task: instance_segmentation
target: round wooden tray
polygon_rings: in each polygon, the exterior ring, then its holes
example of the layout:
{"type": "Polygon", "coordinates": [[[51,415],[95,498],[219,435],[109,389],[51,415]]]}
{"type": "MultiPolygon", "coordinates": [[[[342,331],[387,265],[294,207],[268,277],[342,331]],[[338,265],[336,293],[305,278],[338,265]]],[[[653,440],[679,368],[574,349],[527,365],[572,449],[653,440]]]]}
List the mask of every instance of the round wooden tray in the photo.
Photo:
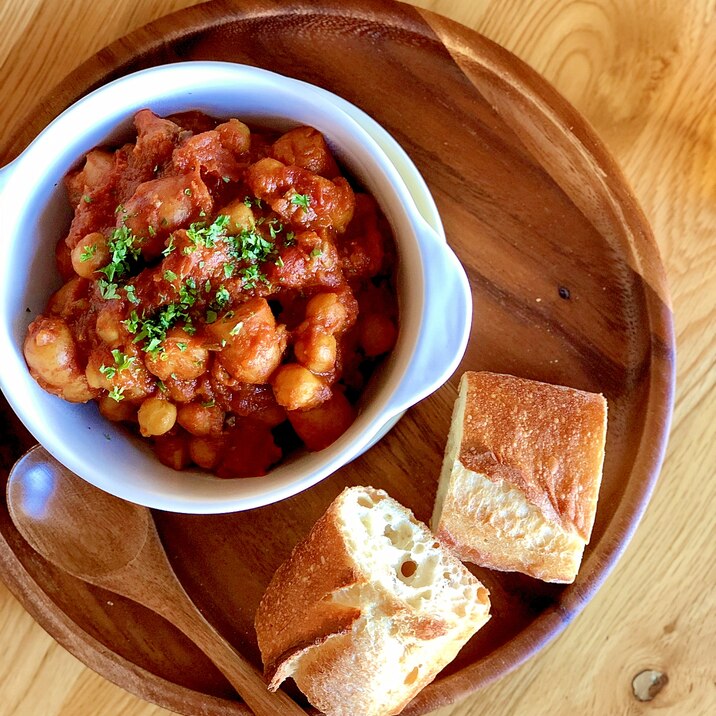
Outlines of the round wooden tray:
{"type": "MultiPolygon", "coordinates": [[[[171,562],[187,590],[212,623],[255,663],[260,663],[253,628],[254,611],[270,576],[338,492],[348,484],[371,484],[385,489],[424,520],[430,517],[457,381],[464,369],[489,369],[605,393],[609,402],[609,424],[603,484],[593,535],[576,582],[569,586],[547,585],[524,576],[473,569],[492,592],[493,619],[405,711],[421,715],[469,693],[516,666],[561,631],[601,584],[629,539],[648,500],[663,457],[673,398],[674,358],[672,319],[663,270],[650,230],[619,169],[584,120],[547,83],[514,56],[479,35],[439,16],[394,2],[310,2],[224,1],[193,7],[152,23],[98,53],[59,85],[17,129],[8,147],[16,154],[62,109],[98,84],[146,66],[189,59],[216,59],[257,65],[325,87],[363,108],[397,138],[425,176],[443,217],[447,237],[468,270],[476,309],[470,344],[460,369],[448,385],[409,411],[395,429],[368,453],[309,491],[270,507],[232,515],[200,516],[154,513],[171,562]]],[[[34,554],[12,526],[3,500],[0,509],[0,576],[42,626],[88,666],[136,694],[182,714],[244,714],[248,713],[217,670],[172,626],[139,606],[62,573],[34,554]]],[[[11,463],[33,442],[3,400],[1,454],[4,481],[11,463]]]]}

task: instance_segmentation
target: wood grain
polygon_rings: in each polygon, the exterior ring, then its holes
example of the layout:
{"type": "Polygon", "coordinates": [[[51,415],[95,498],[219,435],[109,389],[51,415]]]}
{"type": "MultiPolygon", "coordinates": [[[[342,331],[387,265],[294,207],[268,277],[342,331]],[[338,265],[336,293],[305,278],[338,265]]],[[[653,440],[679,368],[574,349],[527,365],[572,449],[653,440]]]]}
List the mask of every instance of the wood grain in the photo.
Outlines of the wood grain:
{"type": "MultiPolygon", "coordinates": [[[[676,314],[680,354],[680,389],[669,456],[655,498],[623,561],[587,610],[554,645],[524,667],[460,705],[439,711],[440,716],[478,714],[646,713],[658,707],[665,713],[710,714],[716,707],[713,691],[713,605],[704,563],[714,544],[713,520],[707,508],[715,489],[708,477],[715,462],[714,409],[707,398],[716,381],[714,333],[714,281],[716,277],[714,129],[714,81],[708,71],[715,61],[713,4],[690,0],[674,8],[658,2],[594,3],[475,3],[455,0],[424,5],[462,21],[513,50],[549,78],[592,122],[626,171],[651,222],[667,265],[676,314]],[[631,694],[631,677],[646,667],[666,671],[670,682],[651,703],[638,703],[631,694]]],[[[86,56],[129,29],[182,4],[146,3],[136,10],[128,0],[89,3],[84,0],[26,3],[9,1],[0,8],[5,33],[2,41],[3,123],[28,111],[40,93],[86,56]]],[[[0,667],[1,714],[125,713],[140,716],[164,712],[130,697],[81,667],[39,630],[5,592],[0,589],[0,637],[7,654],[0,667]]]]}

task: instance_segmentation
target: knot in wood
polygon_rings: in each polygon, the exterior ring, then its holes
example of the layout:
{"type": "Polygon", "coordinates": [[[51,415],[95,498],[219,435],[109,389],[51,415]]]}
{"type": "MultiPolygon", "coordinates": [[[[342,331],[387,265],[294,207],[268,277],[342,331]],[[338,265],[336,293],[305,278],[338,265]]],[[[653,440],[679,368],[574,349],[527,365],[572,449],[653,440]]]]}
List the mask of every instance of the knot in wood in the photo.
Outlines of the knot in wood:
{"type": "Polygon", "coordinates": [[[668,682],[668,675],[657,670],[648,669],[642,671],[635,675],[632,681],[632,690],[634,695],[637,700],[644,702],[653,700],[668,682]]]}

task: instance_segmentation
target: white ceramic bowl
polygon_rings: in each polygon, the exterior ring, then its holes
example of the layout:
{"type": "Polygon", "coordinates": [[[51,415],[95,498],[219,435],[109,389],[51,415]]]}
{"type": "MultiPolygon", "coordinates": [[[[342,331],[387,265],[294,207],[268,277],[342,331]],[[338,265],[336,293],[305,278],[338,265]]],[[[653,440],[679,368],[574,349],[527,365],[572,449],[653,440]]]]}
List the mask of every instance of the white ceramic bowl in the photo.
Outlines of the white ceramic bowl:
{"type": "Polygon", "coordinates": [[[130,501],[155,508],[186,513],[216,513],[243,510],[275,502],[310,487],[356,457],[392,425],[403,411],[441,386],[457,367],[466,347],[472,316],[471,295],[463,268],[445,242],[433,200],[415,167],[391,137],[358,108],[319,88],[256,68],[226,63],[192,62],[155,67],[117,80],[82,98],[50,124],[14,162],[0,172],[0,215],[3,219],[3,236],[0,245],[0,385],[12,407],[39,442],[63,464],[94,485],[130,501]],[[91,148],[111,141],[129,129],[134,113],[145,106],[161,116],[195,108],[219,117],[233,117],[282,130],[304,123],[322,131],[337,156],[377,199],[392,227],[398,248],[399,337],[393,351],[364,394],[355,424],[337,441],[323,452],[295,454],[262,478],[223,480],[198,471],[177,472],[159,463],[148,444],[102,418],[94,404],[72,405],[44,392],[29,375],[21,350],[28,323],[42,312],[51,293],[61,285],[54,263],[54,243],[67,232],[71,215],[61,178],[91,148]]]}

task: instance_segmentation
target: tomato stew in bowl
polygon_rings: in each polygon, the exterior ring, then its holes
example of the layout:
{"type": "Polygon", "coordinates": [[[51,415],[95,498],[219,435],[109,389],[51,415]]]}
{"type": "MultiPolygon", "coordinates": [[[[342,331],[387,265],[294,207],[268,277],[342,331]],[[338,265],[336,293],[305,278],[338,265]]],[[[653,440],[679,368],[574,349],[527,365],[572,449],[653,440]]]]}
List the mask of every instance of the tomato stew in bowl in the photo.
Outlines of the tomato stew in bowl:
{"type": "Polygon", "coordinates": [[[226,478],[262,476],[286,454],[303,445],[310,451],[322,450],[342,435],[355,419],[354,406],[379,359],[393,348],[397,334],[397,304],[394,286],[395,250],[391,229],[373,198],[345,178],[320,132],[304,125],[283,133],[248,126],[237,119],[217,120],[196,110],[161,118],[145,108],[134,115],[135,138],[117,148],[94,148],[64,180],[74,213],[69,233],[57,243],[56,263],[64,284],[51,298],[44,312],[29,325],[23,351],[33,378],[47,391],[73,403],[96,400],[104,418],[127,424],[152,441],[162,463],[180,471],[192,464],[226,478]]]}
{"type": "MultiPolygon", "coordinates": [[[[0,169],[0,211],[4,219],[5,240],[0,243],[0,349],[4,362],[0,386],[10,405],[38,441],[67,468],[99,488],[146,507],[183,513],[210,514],[257,508],[292,496],[335,473],[386,434],[405,410],[438,389],[458,366],[470,334],[472,307],[470,287],[463,267],[446,242],[432,196],[414,164],[390,135],[362,111],[326,90],[255,67],[222,62],[181,62],[142,70],[115,80],[82,97],[44,129],[11,165],[0,169]],[[379,364],[355,403],[356,391],[346,383],[343,395],[355,410],[355,419],[342,435],[325,448],[311,451],[300,445],[297,432],[288,421],[271,432],[272,439],[288,448],[266,475],[236,479],[219,479],[211,471],[189,465],[181,472],[159,462],[149,440],[100,414],[96,400],[73,404],[43,390],[29,372],[23,349],[31,322],[48,312],[48,300],[65,283],[51,258],[59,241],[61,248],[73,218],[63,178],[80,169],[80,160],[97,147],[117,148],[133,136],[133,118],[147,107],[158,117],[188,117],[187,111],[199,111],[224,123],[236,116],[253,128],[269,128],[279,136],[300,127],[313,127],[323,135],[334,157],[377,202],[379,231],[384,215],[394,240],[396,261],[386,237],[384,265],[369,292],[360,299],[353,340],[364,341],[362,374],[379,364]],[[378,335],[376,352],[384,338],[387,317],[397,332],[392,351],[376,358],[368,356],[370,335],[378,335]],[[399,308],[399,325],[378,298],[394,287],[399,308]],[[370,313],[380,314],[379,324],[362,328],[362,321],[370,313]]],[[[138,361],[127,343],[95,366],[100,376],[124,374],[138,361]]],[[[164,260],[130,255],[131,268],[121,280],[102,274],[116,290],[131,315],[130,302],[122,286],[131,284],[137,268],[164,260]]],[[[307,319],[305,311],[290,319],[272,299],[266,301],[275,321],[292,333],[307,319]]],[[[115,229],[123,229],[114,210],[126,201],[117,199],[106,206],[113,218],[104,226],[88,226],[82,237],[98,229],[108,243],[115,229]]],[[[192,218],[196,231],[208,233],[226,204],[216,204],[214,213],[192,218]]],[[[61,370],[80,374],[72,354],[62,356],[61,370]]],[[[133,178],[137,183],[154,180],[154,164],[144,166],[150,174],[133,178]]],[[[272,262],[258,262],[256,269],[267,276],[272,262]]],[[[255,204],[251,207],[255,225],[264,214],[255,204]]],[[[196,135],[213,129],[200,126],[188,127],[196,135]]],[[[117,407],[130,404],[126,388],[117,407]]],[[[142,351],[146,336],[131,345],[142,351]]],[[[353,222],[361,219],[357,197],[353,222]]],[[[107,398],[113,387],[95,389],[107,398]]],[[[326,417],[322,426],[333,426],[337,419],[326,417]]],[[[183,445],[173,456],[187,459],[183,445]]],[[[247,266],[237,262],[232,278],[247,266]]],[[[214,300],[221,285],[210,285],[214,300]]],[[[297,213],[303,207],[292,204],[286,208],[297,213]]],[[[245,403],[234,400],[234,414],[245,403]]],[[[294,346],[285,355],[293,364],[294,346]]],[[[200,407],[211,407],[209,399],[198,402],[200,407]]],[[[184,326],[179,319],[166,330],[184,326]]],[[[340,340],[336,339],[336,355],[341,356],[340,340]]],[[[226,200],[246,199],[240,193],[226,200]]],[[[335,244],[350,234],[351,225],[335,244]]],[[[308,421],[311,409],[301,412],[308,421]]]]}

